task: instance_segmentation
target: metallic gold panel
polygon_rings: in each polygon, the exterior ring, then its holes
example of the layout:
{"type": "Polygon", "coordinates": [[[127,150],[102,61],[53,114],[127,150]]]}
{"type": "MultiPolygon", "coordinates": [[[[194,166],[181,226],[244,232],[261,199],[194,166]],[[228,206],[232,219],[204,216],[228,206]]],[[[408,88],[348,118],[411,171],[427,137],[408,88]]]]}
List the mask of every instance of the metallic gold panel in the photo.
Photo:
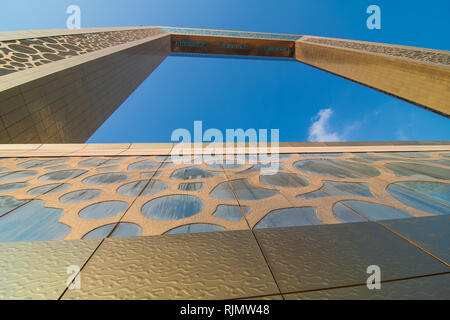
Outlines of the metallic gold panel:
{"type": "Polygon", "coordinates": [[[295,58],[299,61],[373,88],[448,117],[450,113],[450,84],[449,53],[444,51],[431,50],[419,48],[404,47],[352,41],[344,41],[348,43],[355,43],[360,45],[356,47],[345,47],[341,45],[335,45],[342,40],[333,39],[326,42],[318,42],[312,40],[323,39],[318,37],[304,37],[296,42],[295,58]],[[386,48],[381,53],[368,50],[371,46],[386,48]],[[430,60],[427,56],[444,55],[444,59],[430,60]],[[402,51],[398,54],[394,54],[401,49],[402,51]]]}
{"type": "Polygon", "coordinates": [[[445,215],[443,216],[438,216],[408,219],[380,221],[379,222],[398,233],[447,263],[450,264],[450,216],[445,215]]]}
{"type": "Polygon", "coordinates": [[[173,53],[215,54],[222,55],[251,56],[267,57],[290,58],[294,57],[295,41],[242,38],[224,37],[210,36],[188,35],[180,35],[176,34],[171,36],[171,48],[173,53]]]}
{"type": "MultiPolygon", "coordinates": [[[[7,135],[3,135],[2,141],[10,143],[77,143],[86,141],[90,136],[163,60],[170,54],[170,36],[161,31],[156,31],[150,37],[113,46],[106,45],[103,49],[74,56],[47,64],[1,76],[0,93],[0,120],[4,122],[7,135]],[[10,140],[6,141],[8,135],[10,140]]],[[[122,42],[127,39],[115,39],[122,42]]]]}
{"type": "Polygon", "coordinates": [[[114,239],[106,239],[82,271],[82,290],[72,290],[65,293],[62,299],[230,299],[280,294],[254,238],[250,231],[231,231],[223,232],[114,239]]]}
{"type": "Polygon", "coordinates": [[[81,268],[95,249],[99,244],[101,240],[76,240],[74,241],[59,241],[39,242],[17,243],[0,243],[0,300],[11,299],[58,299],[62,294],[66,288],[66,282],[71,274],[67,274],[67,267],[74,265],[81,268]]]}
{"type": "Polygon", "coordinates": [[[242,300],[260,300],[264,301],[265,300],[284,300],[282,295],[275,295],[273,296],[267,296],[259,297],[249,298],[239,299],[242,300]]]}
{"type": "Polygon", "coordinates": [[[380,290],[370,290],[365,286],[359,286],[316,291],[312,292],[297,293],[284,295],[285,300],[367,300],[384,299],[393,300],[397,299],[404,300],[420,300],[424,299],[437,300],[448,300],[450,297],[450,274],[445,274],[441,275],[431,276],[383,283],[380,290]]]}
{"type": "Polygon", "coordinates": [[[44,37],[43,35],[39,36],[39,31],[31,38],[0,41],[0,59],[5,62],[0,68],[0,76],[32,68],[60,60],[72,57],[134,41],[160,34],[165,34],[160,28],[151,27],[131,30],[116,30],[112,29],[107,32],[96,32],[73,34],[68,33],[61,35],[55,35],[44,37]]]}
{"type": "Polygon", "coordinates": [[[448,267],[434,258],[379,225],[370,223],[354,223],[305,227],[296,227],[254,231],[282,293],[286,293],[298,291],[322,289],[343,286],[365,284],[369,275],[365,272],[370,265],[378,265],[381,269],[381,280],[390,280],[450,271],[448,267]]]}

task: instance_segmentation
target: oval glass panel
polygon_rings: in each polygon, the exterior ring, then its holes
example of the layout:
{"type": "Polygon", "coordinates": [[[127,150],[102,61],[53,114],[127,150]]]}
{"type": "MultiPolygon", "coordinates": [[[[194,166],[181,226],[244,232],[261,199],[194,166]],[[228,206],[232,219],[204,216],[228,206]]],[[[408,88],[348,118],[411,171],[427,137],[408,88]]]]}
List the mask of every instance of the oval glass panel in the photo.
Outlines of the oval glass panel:
{"type": "Polygon", "coordinates": [[[43,175],[39,177],[39,180],[46,181],[58,181],[71,179],[79,176],[86,173],[86,171],[84,170],[74,169],[76,170],[68,170],[51,172],[43,175]]]}
{"type": "Polygon", "coordinates": [[[397,177],[407,177],[431,179],[441,179],[446,180],[450,179],[450,170],[445,168],[435,167],[420,164],[406,163],[388,163],[384,165],[389,169],[393,171],[397,177]]]}
{"type": "Polygon", "coordinates": [[[103,190],[93,189],[86,189],[84,190],[80,190],[68,193],[60,197],[59,200],[60,201],[64,203],[79,203],[92,200],[99,197],[103,194],[103,190]]]}
{"type": "Polygon", "coordinates": [[[30,200],[16,200],[15,198],[7,196],[2,196],[4,197],[0,197],[0,217],[4,214],[16,208],[30,200]]]}
{"type": "Polygon", "coordinates": [[[129,196],[137,196],[139,195],[144,196],[156,194],[165,190],[169,188],[169,185],[165,182],[157,180],[151,180],[149,183],[149,180],[141,180],[126,184],[118,188],[117,191],[120,195],[129,196]]]}
{"type": "MultiPolygon", "coordinates": [[[[395,183],[388,186],[387,190],[394,198],[408,206],[424,211],[438,215],[450,214],[450,206],[436,199],[445,198],[440,195],[447,195],[446,201],[450,201],[450,184],[429,182],[425,184],[422,184],[422,188],[426,184],[429,188],[429,192],[424,193],[428,195],[421,194],[412,190],[411,187],[414,187],[413,181],[408,181],[407,186],[411,188],[406,188],[404,183],[395,183]],[[433,197],[433,188],[439,197],[433,197]]],[[[414,189],[419,189],[418,187],[414,189]]]]}
{"type": "Polygon", "coordinates": [[[194,215],[198,213],[202,210],[204,205],[202,201],[196,197],[187,195],[171,195],[158,198],[151,200],[144,205],[141,210],[144,216],[152,219],[159,220],[174,220],[186,218],[194,215]]]}
{"type": "Polygon", "coordinates": [[[315,208],[310,207],[298,207],[296,208],[291,208],[275,210],[270,212],[255,225],[254,229],[273,228],[290,227],[299,226],[318,225],[323,224],[317,217],[315,208]]]}
{"type": "Polygon", "coordinates": [[[30,170],[31,171],[17,171],[0,174],[0,182],[5,182],[21,180],[29,178],[36,175],[39,172],[30,170]]]}
{"type": "MultiPolygon", "coordinates": [[[[239,206],[229,205],[219,205],[213,215],[213,216],[225,219],[230,221],[237,222],[241,221],[243,217],[239,206]]],[[[242,207],[244,213],[247,214],[251,210],[247,207],[242,207]]]]}
{"type": "Polygon", "coordinates": [[[21,163],[17,165],[18,167],[26,169],[38,168],[59,164],[67,161],[67,159],[57,159],[49,160],[47,159],[43,160],[33,159],[21,163]]]}
{"type": "Polygon", "coordinates": [[[122,182],[127,180],[131,177],[127,174],[121,173],[102,173],[104,174],[100,174],[88,177],[83,180],[83,183],[87,185],[99,186],[104,185],[114,184],[122,182]]]}
{"type": "Polygon", "coordinates": [[[367,221],[352,210],[345,206],[341,203],[338,203],[333,206],[333,213],[335,217],[339,220],[344,223],[352,223],[363,222],[367,222],[367,221]]]}
{"type": "Polygon", "coordinates": [[[394,208],[387,206],[361,201],[356,201],[350,200],[352,201],[344,201],[343,203],[361,215],[369,219],[374,221],[383,220],[397,219],[412,218],[410,214],[394,208]]]}
{"type": "Polygon", "coordinates": [[[138,162],[132,164],[128,166],[128,170],[133,172],[134,171],[145,171],[154,170],[159,168],[161,164],[157,162],[154,162],[149,160],[146,160],[138,162]]]}
{"type": "Polygon", "coordinates": [[[22,182],[18,183],[13,183],[0,185],[0,193],[5,193],[10,192],[24,188],[28,186],[28,183],[22,182]]]}
{"type": "Polygon", "coordinates": [[[31,195],[37,195],[50,194],[60,192],[70,187],[70,185],[68,184],[64,184],[57,183],[53,184],[50,184],[42,186],[37,187],[30,190],[27,193],[31,195]]]}
{"type": "Polygon", "coordinates": [[[94,220],[103,219],[115,216],[123,212],[127,209],[128,205],[127,203],[120,201],[106,201],[104,202],[96,203],[84,208],[79,212],[79,216],[84,219],[89,220],[94,220]]]}
{"type": "Polygon", "coordinates": [[[307,173],[322,176],[337,178],[359,179],[364,178],[374,177],[380,175],[380,173],[378,169],[368,166],[363,164],[340,160],[330,159],[314,159],[310,160],[302,160],[294,163],[294,167],[299,170],[307,173]]]}
{"type": "Polygon", "coordinates": [[[289,188],[300,188],[309,185],[309,180],[299,175],[291,173],[278,172],[271,175],[260,175],[260,182],[267,185],[272,186],[284,187],[289,188]]]}
{"type": "Polygon", "coordinates": [[[48,208],[44,207],[42,200],[34,200],[1,217],[0,222],[0,242],[17,242],[62,240],[70,232],[71,228],[59,222],[63,211],[60,209],[48,208]]]}
{"type": "Polygon", "coordinates": [[[210,178],[218,175],[222,173],[218,172],[204,170],[198,167],[194,166],[194,167],[183,168],[181,169],[175,170],[171,176],[171,179],[178,180],[194,180],[210,178]]]}

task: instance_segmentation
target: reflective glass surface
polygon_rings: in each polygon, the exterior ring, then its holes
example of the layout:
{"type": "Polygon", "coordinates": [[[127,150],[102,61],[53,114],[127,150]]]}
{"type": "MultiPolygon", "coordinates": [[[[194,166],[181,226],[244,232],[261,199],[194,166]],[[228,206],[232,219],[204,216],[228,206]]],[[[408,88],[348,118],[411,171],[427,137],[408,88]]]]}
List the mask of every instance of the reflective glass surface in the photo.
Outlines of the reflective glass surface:
{"type": "Polygon", "coordinates": [[[356,201],[350,200],[352,201],[344,201],[343,203],[360,214],[369,219],[374,221],[381,220],[400,219],[413,217],[409,214],[400,210],[390,207],[378,204],[371,203],[360,201],[356,201]]]}
{"type": "Polygon", "coordinates": [[[219,184],[211,191],[210,196],[214,198],[219,199],[231,200],[235,199],[235,198],[231,189],[228,182],[224,182],[219,184]]]}
{"type": "Polygon", "coordinates": [[[57,181],[71,179],[79,176],[87,172],[88,171],[76,169],[74,170],[68,170],[51,172],[43,175],[39,177],[39,180],[46,181],[57,181]]]}
{"type": "MultiPolygon", "coordinates": [[[[239,200],[257,200],[267,198],[275,195],[279,193],[279,191],[275,190],[266,189],[254,186],[246,179],[232,180],[231,183],[232,187],[236,195],[239,200]]],[[[235,199],[232,192],[228,185],[228,181],[220,184],[211,192],[211,196],[218,199],[235,199]]]]}
{"type": "Polygon", "coordinates": [[[295,208],[281,209],[272,211],[268,214],[261,220],[255,225],[254,229],[272,228],[291,227],[296,226],[319,225],[323,223],[317,218],[315,209],[310,207],[299,207],[295,208]]]}
{"type": "Polygon", "coordinates": [[[161,176],[162,174],[162,172],[160,171],[154,171],[152,172],[145,172],[141,173],[141,178],[152,178],[152,177],[156,178],[161,176]]]}
{"type": "Polygon", "coordinates": [[[131,223],[122,222],[117,225],[117,227],[109,237],[112,238],[120,238],[129,237],[140,236],[142,232],[142,230],[138,225],[131,223]]]}
{"type": "Polygon", "coordinates": [[[84,189],[86,190],[81,190],[68,193],[60,197],[59,201],[63,202],[64,203],[79,203],[95,199],[99,197],[103,194],[103,191],[96,189],[84,189]]]}
{"type": "Polygon", "coordinates": [[[86,168],[91,168],[105,165],[109,165],[118,163],[123,161],[124,160],[120,158],[112,159],[90,158],[91,159],[84,160],[78,163],[79,167],[86,168]]]}
{"type": "Polygon", "coordinates": [[[216,225],[208,224],[188,224],[190,225],[186,225],[175,228],[165,233],[166,234],[176,234],[195,233],[215,232],[220,231],[227,231],[224,228],[216,225]]]}
{"type": "MultiPolygon", "coordinates": [[[[400,185],[394,183],[387,188],[387,191],[395,198],[405,204],[411,207],[428,212],[438,215],[445,214],[450,214],[450,206],[440,202],[436,201],[417,193],[404,188],[400,185]]],[[[450,193],[449,185],[447,185],[447,193],[450,193]]],[[[450,198],[447,199],[450,200],[450,198]]]]}
{"type": "Polygon", "coordinates": [[[31,170],[29,171],[20,171],[8,172],[0,174],[0,182],[5,182],[21,180],[29,178],[34,176],[39,172],[31,170]]]}
{"type": "MultiPolygon", "coordinates": [[[[262,173],[266,171],[264,170],[270,170],[274,167],[269,164],[255,164],[250,168],[237,173],[240,174],[245,174],[254,172],[258,172],[262,173]]],[[[283,170],[283,167],[281,163],[278,163],[278,170],[283,170]]]]}
{"type": "Polygon", "coordinates": [[[333,213],[335,217],[339,220],[344,223],[346,223],[367,222],[367,221],[352,210],[345,206],[341,203],[338,203],[334,205],[333,209],[333,213]]]}
{"type": "Polygon", "coordinates": [[[10,192],[24,188],[28,186],[28,183],[22,182],[18,182],[20,183],[12,183],[0,185],[0,193],[3,193],[10,192]]]}
{"type": "Polygon", "coordinates": [[[434,200],[450,205],[450,184],[448,183],[435,182],[421,181],[405,181],[403,182],[398,182],[393,184],[393,185],[401,187],[422,195],[433,199],[434,200]]]}
{"type": "MultiPolygon", "coordinates": [[[[222,218],[231,221],[236,222],[241,221],[243,217],[239,206],[229,205],[219,205],[216,210],[213,214],[216,217],[222,218]]],[[[249,208],[245,207],[242,208],[245,214],[247,214],[250,210],[249,208]]]]}
{"type": "Polygon", "coordinates": [[[200,182],[195,182],[197,183],[182,183],[180,184],[178,189],[180,190],[187,191],[198,191],[200,190],[204,187],[204,183],[200,182]]]}
{"type": "Polygon", "coordinates": [[[118,183],[122,182],[129,179],[131,177],[127,174],[121,173],[104,173],[102,174],[96,175],[88,177],[83,180],[83,183],[89,185],[106,185],[118,183]]]}
{"type": "Polygon", "coordinates": [[[4,197],[0,197],[0,217],[6,213],[14,209],[27,202],[29,200],[17,200],[12,197],[6,196],[2,196],[4,197]]]}
{"type": "Polygon", "coordinates": [[[21,163],[17,165],[18,167],[26,169],[38,168],[59,164],[67,161],[67,159],[55,159],[51,160],[47,159],[42,160],[34,159],[33,160],[29,160],[21,163]]]}
{"type": "Polygon", "coordinates": [[[319,190],[308,193],[299,195],[298,194],[297,198],[302,199],[309,199],[323,197],[327,196],[329,195],[325,193],[320,190],[319,190]]]}
{"type": "Polygon", "coordinates": [[[260,175],[260,182],[267,185],[271,186],[275,186],[293,188],[297,188],[304,187],[309,185],[309,180],[302,176],[296,174],[290,173],[278,172],[271,175],[260,175]]]}
{"type": "Polygon", "coordinates": [[[154,219],[159,220],[173,220],[186,218],[196,214],[200,212],[203,208],[203,202],[198,198],[193,196],[183,195],[172,195],[158,198],[151,200],[144,205],[141,210],[144,216],[154,219]]]}
{"type": "Polygon", "coordinates": [[[169,188],[169,185],[165,182],[157,180],[141,180],[137,181],[123,185],[117,189],[117,193],[126,196],[136,196],[141,195],[143,196],[156,194],[165,190],[169,188]]]}
{"type": "Polygon", "coordinates": [[[322,176],[338,178],[365,178],[374,177],[380,175],[380,173],[377,169],[363,164],[346,161],[331,159],[313,159],[309,160],[302,160],[294,163],[294,167],[299,170],[307,173],[322,176]]]}
{"type": "Polygon", "coordinates": [[[204,170],[198,167],[194,166],[195,167],[190,167],[181,169],[174,171],[171,177],[171,179],[178,180],[193,180],[209,178],[219,175],[221,172],[210,171],[204,170]]]}
{"type": "Polygon", "coordinates": [[[56,193],[64,190],[70,187],[70,184],[69,184],[53,183],[55,184],[50,184],[37,187],[30,190],[27,193],[31,195],[39,195],[56,193]]]}
{"type": "Polygon", "coordinates": [[[129,164],[128,170],[131,171],[145,171],[154,170],[159,168],[161,164],[157,162],[154,162],[150,160],[145,160],[143,161],[137,162],[130,165],[129,164]]]}
{"type": "Polygon", "coordinates": [[[368,163],[372,163],[376,161],[389,160],[396,159],[393,157],[391,157],[379,155],[368,153],[356,153],[354,158],[351,159],[354,161],[358,161],[368,163]]]}
{"type": "Polygon", "coordinates": [[[103,167],[95,169],[99,172],[106,172],[119,170],[117,169],[120,167],[116,166],[106,166],[108,167],[103,167]]]}
{"type": "Polygon", "coordinates": [[[54,166],[46,168],[44,169],[48,171],[53,171],[66,169],[70,167],[67,165],[61,165],[59,166],[54,166]]]}
{"type": "Polygon", "coordinates": [[[5,242],[43,241],[58,240],[62,240],[70,231],[70,227],[58,222],[62,214],[62,210],[51,208],[44,208],[42,200],[34,200],[4,215],[0,219],[0,241],[5,242]]]}
{"type": "Polygon", "coordinates": [[[428,158],[430,157],[429,153],[425,152],[382,152],[377,154],[388,155],[400,157],[409,158],[428,158]]]}
{"type": "Polygon", "coordinates": [[[79,216],[84,219],[90,220],[94,220],[107,218],[115,216],[123,212],[127,209],[128,205],[127,203],[119,201],[106,201],[91,205],[83,209],[79,212],[79,216]]]}
{"type": "Polygon", "coordinates": [[[209,168],[214,169],[222,169],[235,169],[242,168],[244,165],[242,163],[229,161],[224,160],[223,162],[207,162],[206,164],[209,168]]]}
{"type": "Polygon", "coordinates": [[[322,191],[329,195],[335,196],[346,195],[355,195],[360,196],[373,197],[372,193],[371,193],[369,188],[369,184],[365,183],[355,183],[343,182],[323,181],[324,184],[320,191],[322,191]]]}
{"type": "Polygon", "coordinates": [[[420,164],[406,163],[388,163],[384,165],[389,169],[393,171],[397,177],[427,178],[438,179],[450,180],[450,170],[443,168],[429,166],[420,164]]]}

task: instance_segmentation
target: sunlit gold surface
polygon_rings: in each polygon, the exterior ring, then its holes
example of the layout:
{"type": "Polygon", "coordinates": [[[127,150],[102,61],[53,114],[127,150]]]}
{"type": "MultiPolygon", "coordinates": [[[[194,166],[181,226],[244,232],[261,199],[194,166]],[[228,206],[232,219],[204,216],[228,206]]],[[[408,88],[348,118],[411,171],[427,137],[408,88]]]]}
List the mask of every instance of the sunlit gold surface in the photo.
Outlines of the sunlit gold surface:
{"type": "MultiPolygon", "coordinates": [[[[446,116],[450,115],[450,66],[446,64],[431,63],[420,59],[412,59],[384,54],[377,54],[361,50],[345,48],[310,42],[304,37],[296,42],[296,56],[297,60],[370,87],[397,97],[446,116]]],[[[421,48],[410,48],[410,52],[416,49],[420,52],[421,48]]],[[[449,53],[444,51],[442,54],[449,56],[449,53]]]]}
{"type": "Polygon", "coordinates": [[[82,267],[100,243],[100,240],[84,240],[82,241],[59,241],[24,243],[0,243],[0,300],[11,299],[48,299],[55,300],[59,298],[66,288],[66,283],[68,278],[71,274],[66,272],[71,265],[82,267]]]}

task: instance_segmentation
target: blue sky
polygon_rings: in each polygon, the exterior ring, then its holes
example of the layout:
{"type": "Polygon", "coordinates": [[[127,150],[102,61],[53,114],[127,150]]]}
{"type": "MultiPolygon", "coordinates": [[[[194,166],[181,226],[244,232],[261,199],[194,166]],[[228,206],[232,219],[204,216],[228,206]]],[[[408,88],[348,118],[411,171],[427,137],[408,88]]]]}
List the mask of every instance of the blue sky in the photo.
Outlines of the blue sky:
{"type": "MultiPolygon", "coordinates": [[[[217,128],[224,132],[228,128],[280,129],[280,141],[305,141],[328,140],[352,141],[427,140],[449,140],[450,122],[443,117],[383,94],[297,62],[178,57],[168,57],[115,112],[87,142],[93,143],[126,142],[169,142],[173,130],[183,127],[193,132],[193,121],[202,120],[204,129],[217,128]]],[[[16,30],[66,28],[66,8],[72,4],[80,5],[82,15],[82,27],[149,26],[154,25],[316,35],[450,50],[449,21],[450,0],[417,1],[413,0],[345,0],[295,0],[290,1],[242,0],[160,0],[67,0],[16,0],[3,3],[0,15],[0,31],[16,30]],[[374,3],[382,9],[382,30],[369,30],[366,26],[366,8],[374,3]]]]}

